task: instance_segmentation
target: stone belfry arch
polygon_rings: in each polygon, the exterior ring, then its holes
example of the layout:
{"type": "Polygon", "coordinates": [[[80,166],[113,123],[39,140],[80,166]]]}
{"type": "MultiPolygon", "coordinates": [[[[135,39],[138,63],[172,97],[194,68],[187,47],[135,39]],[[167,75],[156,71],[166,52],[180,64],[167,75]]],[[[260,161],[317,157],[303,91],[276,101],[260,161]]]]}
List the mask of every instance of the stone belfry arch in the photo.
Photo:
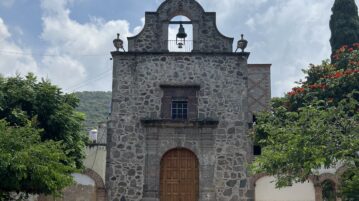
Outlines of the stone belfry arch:
{"type": "Polygon", "coordinates": [[[206,12],[196,0],[166,0],[161,4],[156,12],[146,12],[144,29],[137,35],[128,38],[128,52],[112,51],[113,63],[113,82],[111,115],[108,126],[106,177],[107,201],[169,201],[167,197],[179,201],[187,195],[194,195],[196,201],[223,201],[252,200],[253,193],[246,167],[252,158],[252,149],[248,134],[248,126],[251,106],[257,111],[265,109],[266,102],[270,97],[268,64],[263,71],[262,66],[253,66],[253,71],[247,66],[248,52],[233,52],[233,38],[226,37],[219,32],[216,25],[216,13],[206,12]],[[169,52],[168,47],[168,27],[172,18],[179,15],[185,16],[190,19],[193,26],[193,50],[189,52],[169,52]],[[168,178],[162,181],[162,185],[173,182],[186,183],[185,179],[192,178],[191,174],[198,174],[198,183],[190,184],[196,188],[176,187],[176,191],[161,186],[161,178],[168,178]],[[165,156],[171,150],[186,150],[177,152],[184,154],[177,157],[174,151],[170,158],[165,156]],[[255,104],[248,104],[249,93],[256,100],[255,104]],[[249,75],[256,85],[248,89],[249,75]],[[165,177],[161,169],[169,172],[165,177]],[[258,86],[261,94],[256,93],[258,86]]]}
{"type": "Polygon", "coordinates": [[[167,39],[168,37],[168,28],[170,20],[174,17],[180,15],[185,16],[191,20],[193,24],[193,51],[206,52],[232,52],[233,38],[226,37],[219,32],[216,25],[216,13],[212,12],[205,12],[201,5],[197,2],[193,0],[165,0],[160,6],[156,12],[146,12],[145,17],[145,24],[143,30],[136,36],[128,38],[129,51],[149,52],[168,51],[167,39]]]}

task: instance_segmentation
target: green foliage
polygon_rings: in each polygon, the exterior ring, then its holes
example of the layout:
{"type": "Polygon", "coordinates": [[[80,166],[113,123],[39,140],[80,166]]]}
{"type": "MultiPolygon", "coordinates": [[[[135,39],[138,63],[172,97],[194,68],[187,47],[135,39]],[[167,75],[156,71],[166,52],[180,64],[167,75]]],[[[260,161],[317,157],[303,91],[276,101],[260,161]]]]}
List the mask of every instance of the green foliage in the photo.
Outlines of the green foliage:
{"type": "Polygon", "coordinates": [[[77,170],[73,167],[65,164],[70,163],[72,159],[67,156],[63,151],[63,143],[51,140],[41,141],[41,134],[43,130],[35,128],[28,121],[21,126],[12,126],[4,120],[0,120],[0,200],[11,200],[11,192],[39,193],[59,195],[61,190],[72,183],[72,178],[70,174],[77,170]]]}
{"type": "Polygon", "coordinates": [[[342,193],[343,195],[343,200],[359,200],[359,168],[355,168],[351,169],[344,174],[342,179],[343,183],[342,193]]]}
{"type": "Polygon", "coordinates": [[[359,195],[357,184],[359,183],[358,171],[359,163],[359,116],[359,43],[351,46],[345,46],[339,49],[334,56],[337,60],[331,65],[327,60],[317,66],[311,65],[308,70],[304,71],[307,75],[306,81],[299,82],[299,86],[295,88],[284,97],[273,99],[272,104],[272,111],[263,113],[257,115],[257,123],[254,130],[255,142],[263,147],[261,156],[257,157],[253,165],[253,173],[265,172],[278,177],[277,188],[290,185],[294,182],[304,182],[311,175],[316,175],[316,169],[332,167],[340,163],[346,166],[351,174],[345,177],[342,192],[344,198],[353,198],[352,195],[359,195]]]}
{"type": "Polygon", "coordinates": [[[82,123],[84,115],[74,109],[78,106],[78,100],[74,94],[63,94],[59,88],[53,85],[48,80],[41,80],[39,83],[33,74],[28,74],[25,79],[19,76],[8,78],[0,78],[0,119],[5,119],[12,126],[25,126],[28,120],[33,122],[33,124],[42,129],[41,136],[42,141],[51,140],[63,142],[63,150],[72,160],[64,161],[71,166],[82,167],[82,161],[84,157],[84,142],[88,136],[83,132],[82,123]]]}
{"type": "Polygon", "coordinates": [[[283,186],[290,185],[293,181],[300,182],[307,180],[308,176],[313,174],[313,170],[323,167],[329,168],[335,166],[340,161],[346,165],[351,166],[353,162],[359,160],[355,150],[359,150],[359,123],[359,115],[350,115],[354,108],[359,106],[359,102],[349,97],[350,104],[345,100],[340,103],[338,107],[323,108],[320,104],[301,108],[295,112],[288,111],[285,107],[281,107],[275,110],[273,114],[266,113],[259,115],[257,120],[256,131],[261,138],[258,143],[263,146],[262,155],[256,159],[254,166],[256,172],[265,172],[278,177],[279,181],[278,186],[283,186]]]}
{"type": "Polygon", "coordinates": [[[107,121],[106,120],[109,114],[112,95],[112,93],[110,92],[100,92],[102,91],[90,92],[86,91],[84,92],[76,92],[75,95],[80,99],[80,103],[76,109],[86,114],[85,123],[85,128],[87,131],[97,127],[99,122],[107,121]]]}
{"type": "Polygon", "coordinates": [[[332,11],[333,13],[330,20],[330,27],[332,35],[330,41],[332,48],[333,53],[343,45],[350,45],[359,42],[359,24],[358,9],[356,5],[354,0],[335,0],[334,7],[333,5],[332,11]]]}

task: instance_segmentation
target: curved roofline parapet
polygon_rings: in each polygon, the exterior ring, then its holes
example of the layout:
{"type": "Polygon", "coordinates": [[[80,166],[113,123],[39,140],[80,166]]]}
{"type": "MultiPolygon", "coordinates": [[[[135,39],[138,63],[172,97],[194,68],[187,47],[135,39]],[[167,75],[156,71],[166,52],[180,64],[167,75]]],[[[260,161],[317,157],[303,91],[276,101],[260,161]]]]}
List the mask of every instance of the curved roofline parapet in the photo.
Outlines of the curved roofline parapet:
{"type": "Polygon", "coordinates": [[[220,35],[225,38],[229,39],[234,40],[234,37],[229,37],[225,35],[218,29],[216,16],[216,12],[206,12],[207,15],[213,15],[214,19],[215,26],[214,26],[219,35],[220,35]]]}
{"type": "Polygon", "coordinates": [[[128,51],[133,52],[152,52],[157,51],[168,52],[168,29],[170,20],[177,16],[185,16],[191,20],[193,25],[193,51],[206,52],[233,52],[233,44],[234,38],[226,36],[219,31],[216,20],[216,12],[206,12],[200,4],[195,0],[165,0],[159,7],[156,12],[146,12],[145,17],[145,21],[143,29],[135,36],[128,37],[128,51]]]}
{"type": "Polygon", "coordinates": [[[158,13],[156,12],[145,12],[145,20],[144,25],[139,33],[135,34],[137,35],[127,37],[128,40],[134,39],[135,38],[144,32],[144,31],[147,27],[146,24],[147,26],[147,22],[146,18],[147,20],[147,15],[158,15],[158,13]]]}
{"type": "MultiPolygon", "coordinates": [[[[181,2],[177,0],[165,0],[158,8],[156,12],[158,13],[162,13],[166,12],[163,10],[165,9],[167,5],[172,5],[176,3],[173,1],[181,2]]],[[[205,12],[204,8],[196,1],[194,0],[183,0],[186,1],[191,2],[193,6],[190,8],[202,11],[202,13],[206,13],[205,12]]],[[[189,19],[193,20],[195,19],[192,19],[188,17],[189,19]]],[[[171,17],[177,16],[175,15],[171,17]]]]}

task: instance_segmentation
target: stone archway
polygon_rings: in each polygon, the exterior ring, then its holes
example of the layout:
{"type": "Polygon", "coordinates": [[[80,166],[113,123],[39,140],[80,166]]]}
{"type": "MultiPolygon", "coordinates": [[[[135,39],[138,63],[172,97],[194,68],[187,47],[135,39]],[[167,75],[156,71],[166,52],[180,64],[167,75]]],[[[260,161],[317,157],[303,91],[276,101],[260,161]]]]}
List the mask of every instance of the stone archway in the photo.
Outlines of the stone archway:
{"type": "Polygon", "coordinates": [[[83,173],[91,178],[95,181],[96,191],[96,201],[105,201],[106,199],[106,191],[105,186],[103,180],[100,175],[91,169],[87,168],[83,173]]]}
{"type": "Polygon", "coordinates": [[[192,152],[186,149],[179,148],[168,151],[163,157],[161,161],[160,184],[160,201],[197,201],[199,197],[199,164],[196,155],[192,152]]]}
{"type": "Polygon", "coordinates": [[[83,173],[73,174],[74,178],[80,179],[81,181],[86,183],[87,184],[81,183],[75,184],[64,189],[62,198],[56,198],[56,199],[51,196],[40,195],[37,199],[37,201],[52,201],[56,200],[63,201],[72,201],[82,199],[92,201],[106,201],[106,192],[104,183],[102,178],[96,172],[91,169],[87,169],[82,172],[83,173]]]}
{"type": "MultiPolygon", "coordinates": [[[[334,194],[335,196],[339,195],[337,193],[339,188],[338,183],[339,185],[339,181],[337,175],[336,175],[329,173],[324,173],[320,175],[318,179],[318,184],[319,188],[318,188],[316,193],[320,195],[320,198],[321,200],[324,199],[324,195],[325,196],[323,191],[325,187],[325,183],[330,184],[334,194]]],[[[335,198],[336,201],[340,201],[341,199],[338,197],[335,198]]]]}

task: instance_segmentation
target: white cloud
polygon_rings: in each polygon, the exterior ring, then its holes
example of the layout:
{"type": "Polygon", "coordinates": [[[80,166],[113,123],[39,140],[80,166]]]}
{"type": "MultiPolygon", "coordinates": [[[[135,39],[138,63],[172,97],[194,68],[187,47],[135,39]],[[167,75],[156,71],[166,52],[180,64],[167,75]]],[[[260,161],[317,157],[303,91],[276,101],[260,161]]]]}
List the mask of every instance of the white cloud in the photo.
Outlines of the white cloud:
{"type": "Polygon", "coordinates": [[[330,56],[330,47],[329,40],[330,36],[329,21],[331,10],[334,0],[325,1],[319,0],[259,0],[248,1],[246,0],[200,0],[206,9],[214,10],[218,16],[217,24],[222,32],[230,36],[236,36],[237,41],[240,33],[244,33],[246,38],[249,42],[248,49],[251,53],[249,63],[272,63],[272,96],[281,96],[292,88],[299,79],[303,79],[302,68],[306,68],[311,63],[319,63],[330,56]]]}
{"type": "MultiPolygon", "coordinates": [[[[129,23],[124,20],[117,20],[105,21],[100,18],[92,17],[88,23],[80,23],[70,18],[70,10],[66,8],[69,2],[68,0],[42,0],[41,3],[44,14],[42,18],[43,22],[43,31],[41,35],[42,39],[49,43],[49,47],[46,53],[51,54],[55,53],[60,56],[53,58],[45,57],[42,61],[43,65],[48,69],[46,71],[49,78],[55,83],[68,90],[110,90],[112,82],[110,61],[109,63],[110,51],[114,50],[112,40],[116,37],[116,33],[120,33],[126,48],[127,44],[126,37],[133,35],[129,30],[129,23]]],[[[142,28],[136,27],[135,32],[142,28]]]]}
{"type": "Polygon", "coordinates": [[[324,59],[328,58],[330,54],[330,46],[329,42],[330,34],[329,25],[330,9],[333,3],[329,1],[321,1],[305,0],[299,1],[295,0],[281,1],[277,0],[275,4],[271,6],[261,13],[259,13],[252,17],[254,23],[251,26],[257,34],[259,41],[253,41],[253,48],[250,48],[254,55],[254,61],[267,62],[273,63],[272,72],[272,89],[274,96],[280,96],[289,91],[295,85],[293,81],[298,81],[304,77],[301,71],[302,68],[306,68],[311,63],[319,63],[324,59]]]}
{"type": "Polygon", "coordinates": [[[268,2],[272,2],[272,0],[271,1],[265,0],[215,0],[198,0],[199,3],[204,7],[206,11],[213,11],[217,13],[218,20],[221,21],[225,20],[234,19],[238,22],[238,21],[243,19],[242,17],[247,15],[251,15],[255,12],[251,12],[253,11],[264,4],[268,2]]]}
{"type": "Polygon", "coordinates": [[[11,34],[9,32],[7,27],[2,19],[0,17],[0,39],[1,41],[5,40],[11,36],[11,34]]]}
{"type": "MultiPolygon", "coordinates": [[[[112,78],[112,68],[110,58],[110,52],[114,50],[112,40],[116,37],[116,33],[121,33],[121,37],[124,41],[126,48],[127,44],[126,37],[135,35],[129,31],[129,23],[124,20],[114,20],[106,21],[100,18],[95,17],[91,17],[88,23],[80,23],[70,18],[70,11],[67,7],[75,0],[41,0],[43,29],[41,35],[41,39],[45,41],[48,45],[44,53],[37,63],[32,54],[31,49],[13,42],[15,40],[7,27],[0,17],[0,73],[6,76],[14,76],[17,72],[23,75],[29,72],[33,72],[39,77],[45,77],[50,79],[53,83],[58,85],[67,92],[78,90],[111,90],[112,78]]],[[[143,25],[134,29],[135,33],[139,32],[143,25]]],[[[13,31],[22,31],[13,27],[13,31]]],[[[144,17],[142,21],[144,24],[144,17]]]]}
{"type": "MultiPolygon", "coordinates": [[[[272,88],[273,96],[280,96],[291,89],[295,82],[304,77],[300,69],[307,67],[309,63],[320,63],[322,59],[328,58],[330,54],[330,48],[329,39],[330,35],[329,24],[329,19],[334,0],[325,1],[321,0],[232,0],[198,0],[204,7],[206,11],[217,11],[217,24],[221,32],[228,36],[236,36],[235,40],[239,39],[240,34],[244,33],[249,42],[248,49],[251,53],[249,63],[272,63],[272,88]]],[[[70,18],[70,11],[69,6],[76,0],[41,0],[43,29],[41,37],[48,45],[46,52],[47,56],[40,59],[37,63],[31,55],[31,50],[19,42],[15,42],[16,31],[12,25],[11,32],[1,19],[0,24],[0,49],[17,52],[10,54],[0,53],[0,69],[3,74],[10,75],[17,71],[23,73],[31,70],[40,75],[45,75],[63,88],[71,90],[109,90],[111,85],[111,70],[110,51],[114,50],[112,41],[116,36],[119,32],[127,47],[126,37],[136,34],[141,31],[144,23],[144,18],[141,19],[142,26],[135,27],[131,32],[127,20],[114,20],[106,21],[97,17],[91,17],[87,23],[81,23],[70,18]]],[[[174,36],[177,32],[177,28],[170,29],[170,35],[174,36]]],[[[1,0],[1,5],[5,2],[13,2],[13,0],[1,0]]]]}
{"type": "MultiPolygon", "coordinates": [[[[50,78],[53,83],[58,83],[63,84],[65,80],[66,81],[66,85],[69,86],[73,86],[77,84],[78,80],[82,80],[86,78],[86,70],[83,64],[67,55],[60,55],[62,56],[50,57],[44,57],[42,61],[42,64],[47,67],[46,68],[45,72],[46,72],[48,78],[50,78]]],[[[48,49],[48,53],[53,52],[55,56],[56,54],[56,50],[52,49],[48,49]]]]}
{"type": "Polygon", "coordinates": [[[4,76],[13,76],[17,73],[22,74],[20,75],[25,75],[29,72],[33,72],[39,75],[41,74],[39,71],[37,63],[33,57],[30,49],[22,46],[21,44],[16,44],[13,40],[12,36],[8,29],[8,28],[2,18],[0,18],[0,73],[4,76]]]}

